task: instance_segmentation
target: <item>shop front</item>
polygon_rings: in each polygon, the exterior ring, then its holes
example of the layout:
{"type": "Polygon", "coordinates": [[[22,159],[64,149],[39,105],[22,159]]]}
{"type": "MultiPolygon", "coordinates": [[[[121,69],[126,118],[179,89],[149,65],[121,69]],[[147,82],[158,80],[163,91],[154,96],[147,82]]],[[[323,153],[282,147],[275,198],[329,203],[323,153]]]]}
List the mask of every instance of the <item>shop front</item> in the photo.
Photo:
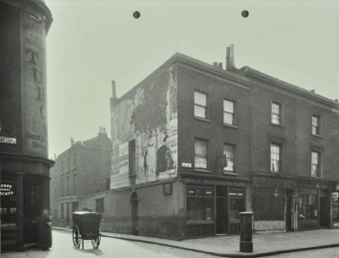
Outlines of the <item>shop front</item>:
{"type": "Polygon", "coordinates": [[[256,232],[295,231],[312,230],[322,228],[330,228],[332,224],[331,207],[331,191],[332,185],[330,181],[318,178],[312,178],[298,177],[286,175],[267,173],[251,173],[252,181],[252,202],[254,214],[254,229],[256,232]]]}
{"type": "Polygon", "coordinates": [[[248,192],[248,184],[249,180],[244,178],[225,177],[217,176],[195,175],[182,173],[183,181],[185,185],[186,215],[187,213],[186,228],[186,237],[189,238],[210,236],[219,235],[223,235],[240,234],[240,223],[239,212],[245,211],[248,206],[247,202],[248,192]]]}
{"type": "Polygon", "coordinates": [[[38,241],[38,228],[39,218],[44,208],[49,209],[49,169],[53,162],[37,158],[27,157],[20,159],[16,156],[12,155],[1,155],[1,200],[1,252],[23,250],[28,247],[37,245],[38,241]]]}

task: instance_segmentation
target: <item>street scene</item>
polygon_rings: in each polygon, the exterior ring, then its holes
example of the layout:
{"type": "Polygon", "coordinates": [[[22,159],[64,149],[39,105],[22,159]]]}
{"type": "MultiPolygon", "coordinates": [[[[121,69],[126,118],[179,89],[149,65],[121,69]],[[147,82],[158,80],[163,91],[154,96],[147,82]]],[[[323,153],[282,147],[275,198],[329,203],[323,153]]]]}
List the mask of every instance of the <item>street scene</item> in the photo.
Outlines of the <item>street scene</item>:
{"type": "Polygon", "coordinates": [[[91,0],[0,0],[0,130],[1,258],[35,257],[217,257],[339,257],[339,93],[336,73],[339,39],[333,32],[338,21],[335,4],[314,3],[295,4],[279,2],[265,5],[248,2],[244,5],[231,1],[190,1],[157,3],[152,0],[129,1],[103,0],[99,3],[91,0]]]}

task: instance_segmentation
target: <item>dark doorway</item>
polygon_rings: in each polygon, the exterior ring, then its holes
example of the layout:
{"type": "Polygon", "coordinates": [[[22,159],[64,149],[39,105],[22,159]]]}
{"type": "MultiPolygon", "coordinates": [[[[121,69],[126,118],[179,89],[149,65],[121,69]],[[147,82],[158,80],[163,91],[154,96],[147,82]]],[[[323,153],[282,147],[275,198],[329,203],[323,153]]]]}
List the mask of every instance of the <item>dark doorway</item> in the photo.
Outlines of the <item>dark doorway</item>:
{"type": "Polygon", "coordinates": [[[42,181],[28,176],[24,180],[24,197],[23,201],[24,205],[24,241],[25,245],[36,244],[38,241],[38,233],[39,217],[41,216],[43,207],[42,181]]]}
{"type": "Polygon", "coordinates": [[[138,215],[138,203],[139,201],[138,196],[136,192],[133,192],[131,196],[131,211],[132,229],[132,234],[135,235],[139,235],[138,215]]]}
{"type": "Polygon", "coordinates": [[[216,197],[216,234],[227,234],[228,230],[228,220],[227,213],[228,215],[227,195],[227,187],[217,186],[216,197]]]}
{"type": "Polygon", "coordinates": [[[291,190],[286,190],[286,230],[287,232],[292,231],[292,205],[293,191],[291,190]]]}
{"type": "Polygon", "coordinates": [[[329,225],[329,201],[328,197],[320,197],[320,227],[328,227],[329,225]]]}

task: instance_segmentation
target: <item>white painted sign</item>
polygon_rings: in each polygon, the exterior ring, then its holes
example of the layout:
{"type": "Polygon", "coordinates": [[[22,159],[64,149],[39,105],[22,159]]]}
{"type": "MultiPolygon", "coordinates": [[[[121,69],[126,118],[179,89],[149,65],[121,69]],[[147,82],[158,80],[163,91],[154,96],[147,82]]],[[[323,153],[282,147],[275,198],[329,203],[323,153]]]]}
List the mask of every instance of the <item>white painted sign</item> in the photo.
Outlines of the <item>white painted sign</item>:
{"type": "Polygon", "coordinates": [[[0,136],[0,143],[11,144],[16,144],[16,138],[13,138],[0,136]]]}
{"type": "Polygon", "coordinates": [[[182,162],[181,165],[183,167],[187,168],[191,168],[192,166],[192,164],[190,163],[186,163],[182,162]]]}

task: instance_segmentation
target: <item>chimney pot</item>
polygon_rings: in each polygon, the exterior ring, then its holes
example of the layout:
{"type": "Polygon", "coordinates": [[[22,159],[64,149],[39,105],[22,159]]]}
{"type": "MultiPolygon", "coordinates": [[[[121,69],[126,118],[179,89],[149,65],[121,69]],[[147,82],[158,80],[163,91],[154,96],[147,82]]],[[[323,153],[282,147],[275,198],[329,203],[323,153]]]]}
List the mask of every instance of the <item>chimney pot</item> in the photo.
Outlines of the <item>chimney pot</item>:
{"type": "Polygon", "coordinates": [[[217,67],[218,66],[217,62],[213,62],[213,66],[217,67]]]}
{"type": "Polygon", "coordinates": [[[218,68],[221,69],[223,69],[223,65],[220,61],[218,64],[218,68]]]}
{"type": "Polygon", "coordinates": [[[116,97],[116,85],[114,79],[112,82],[112,95],[115,99],[116,97]]]}

